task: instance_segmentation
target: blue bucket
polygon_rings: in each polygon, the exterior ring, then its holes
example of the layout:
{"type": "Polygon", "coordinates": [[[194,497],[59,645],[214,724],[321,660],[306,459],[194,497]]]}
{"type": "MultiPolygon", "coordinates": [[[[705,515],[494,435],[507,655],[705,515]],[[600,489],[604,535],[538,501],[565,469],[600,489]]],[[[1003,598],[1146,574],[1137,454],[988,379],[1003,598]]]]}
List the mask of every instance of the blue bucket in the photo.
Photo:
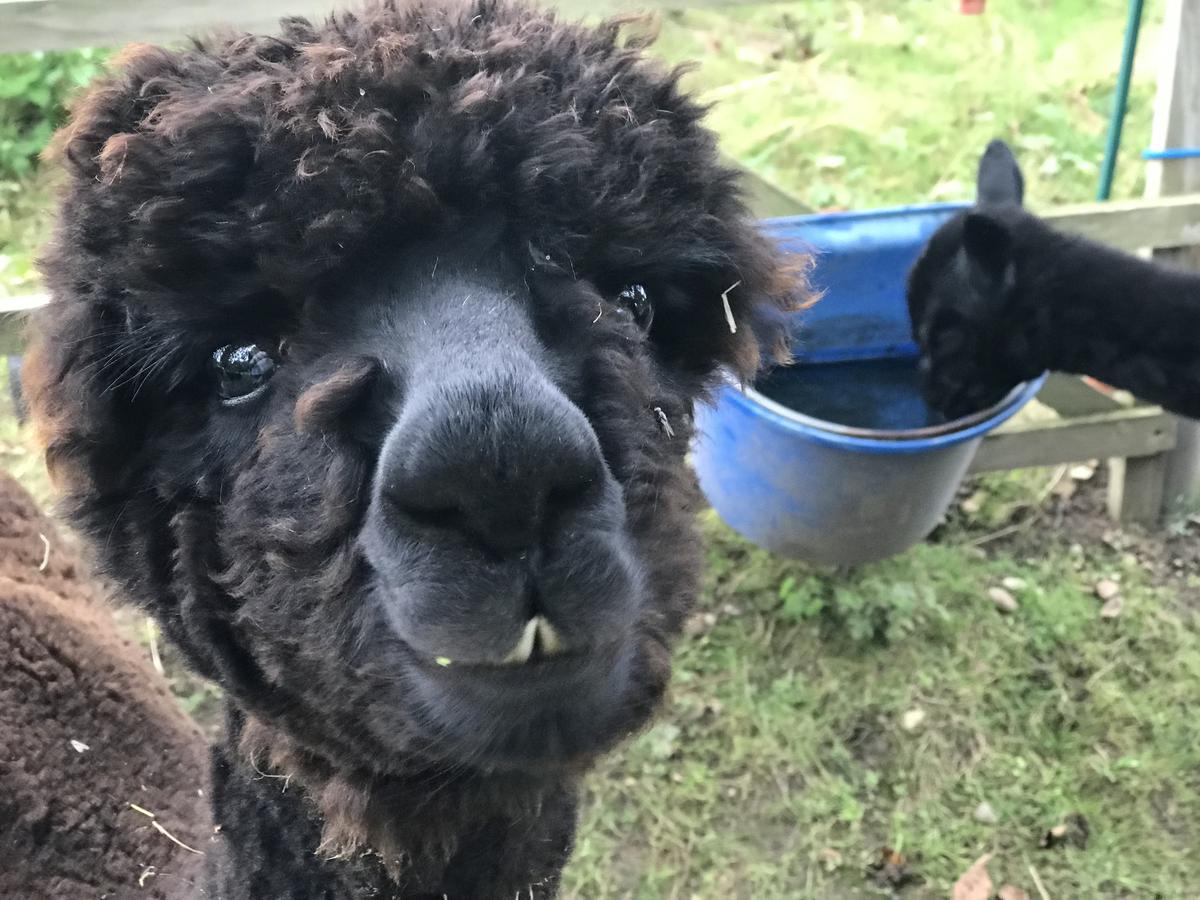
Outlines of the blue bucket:
{"type": "Polygon", "coordinates": [[[726,384],[712,406],[698,409],[694,461],[703,490],[720,517],[743,536],[773,552],[822,564],[855,565],[882,559],[905,550],[931,533],[947,510],[984,435],[1016,413],[1039,390],[1044,378],[1020,385],[994,407],[954,421],[939,420],[920,398],[915,379],[916,356],[905,301],[906,273],[933,232],[963,206],[944,204],[770,220],[763,227],[786,248],[818,254],[813,280],[826,296],[797,319],[795,367],[776,371],[748,387],[726,384]]]}

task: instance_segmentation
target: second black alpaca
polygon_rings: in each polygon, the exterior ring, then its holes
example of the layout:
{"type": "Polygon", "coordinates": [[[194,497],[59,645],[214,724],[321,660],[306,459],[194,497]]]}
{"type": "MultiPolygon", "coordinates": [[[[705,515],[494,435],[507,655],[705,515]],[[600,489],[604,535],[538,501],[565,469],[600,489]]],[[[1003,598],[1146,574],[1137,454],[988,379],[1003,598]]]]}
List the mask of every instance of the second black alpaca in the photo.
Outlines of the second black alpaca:
{"type": "Polygon", "coordinates": [[[990,143],[980,163],[976,206],[952,219],[934,234],[909,276],[908,299],[915,336],[921,347],[925,389],[932,404],[951,416],[966,415],[998,401],[1014,386],[1047,370],[1089,375],[1186,416],[1200,417],[1200,273],[1152,262],[1058,230],[1022,208],[1023,180],[1012,151],[1000,140],[990,143]]]}

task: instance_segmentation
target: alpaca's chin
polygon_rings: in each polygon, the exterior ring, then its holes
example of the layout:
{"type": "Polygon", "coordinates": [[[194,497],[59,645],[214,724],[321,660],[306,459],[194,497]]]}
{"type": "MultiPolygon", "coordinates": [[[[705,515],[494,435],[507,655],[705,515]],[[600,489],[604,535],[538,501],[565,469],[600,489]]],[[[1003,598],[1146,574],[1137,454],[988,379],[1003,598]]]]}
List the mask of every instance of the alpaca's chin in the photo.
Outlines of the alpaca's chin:
{"type": "Polygon", "coordinates": [[[451,757],[467,765],[488,770],[527,771],[534,774],[583,764],[609,748],[640,723],[635,654],[632,639],[589,653],[530,662],[519,666],[415,666],[411,674],[430,737],[451,757]]]}

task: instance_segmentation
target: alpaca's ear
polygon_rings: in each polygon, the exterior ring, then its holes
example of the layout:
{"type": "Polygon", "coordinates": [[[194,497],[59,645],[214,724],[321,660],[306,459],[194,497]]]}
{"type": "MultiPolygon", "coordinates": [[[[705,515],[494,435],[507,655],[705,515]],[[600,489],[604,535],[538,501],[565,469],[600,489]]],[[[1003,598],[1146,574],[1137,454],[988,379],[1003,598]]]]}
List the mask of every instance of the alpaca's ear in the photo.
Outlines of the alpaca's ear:
{"type": "Polygon", "coordinates": [[[1012,237],[1006,225],[983,212],[973,211],[966,216],[963,225],[963,243],[969,267],[973,275],[980,276],[985,284],[996,286],[1009,286],[1015,278],[1012,237]]]}
{"type": "Polygon", "coordinates": [[[977,178],[977,194],[976,201],[979,206],[1014,205],[1020,206],[1023,202],[1024,190],[1024,179],[1012,150],[1003,141],[993,140],[988,146],[980,161],[977,178]]]}

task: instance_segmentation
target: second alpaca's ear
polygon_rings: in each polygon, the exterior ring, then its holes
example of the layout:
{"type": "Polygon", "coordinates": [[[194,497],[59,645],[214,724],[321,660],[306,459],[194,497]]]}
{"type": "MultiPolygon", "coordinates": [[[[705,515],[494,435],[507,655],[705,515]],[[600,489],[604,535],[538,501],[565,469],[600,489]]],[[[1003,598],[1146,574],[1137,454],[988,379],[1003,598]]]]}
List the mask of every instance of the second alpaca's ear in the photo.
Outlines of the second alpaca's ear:
{"type": "Polygon", "coordinates": [[[977,177],[977,192],[976,203],[980,206],[1011,205],[1022,206],[1024,193],[1024,179],[1012,150],[1002,140],[992,140],[980,160],[977,177]]]}
{"type": "Polygon", "coordinates": [[[1012,237],[1006,225],[984,212],[972,211],[966,217],[963,224],[963,243],[970,272],[981,279],[983,284],[1004,288],[1010,287],[1015,280],[1015,266],[1013,260],[1013,244],[1012,237]]]}

